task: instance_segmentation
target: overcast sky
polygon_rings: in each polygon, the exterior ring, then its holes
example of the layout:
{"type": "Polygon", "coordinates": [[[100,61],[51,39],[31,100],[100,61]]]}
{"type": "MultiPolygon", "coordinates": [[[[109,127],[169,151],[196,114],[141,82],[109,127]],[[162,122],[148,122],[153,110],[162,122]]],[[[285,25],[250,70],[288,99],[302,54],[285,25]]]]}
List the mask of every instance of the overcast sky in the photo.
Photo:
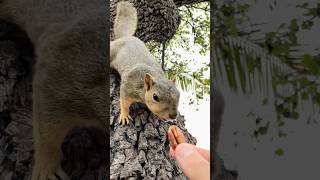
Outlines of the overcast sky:
{"type": "Polygon", "coordinates": [[[186,127],[191,134],[197,139],[197,146],[208,149],[210,149],[210,107],[209,94],[205,99],[205,100],[200,101],[199,105],[190,105],[189,106],[188,101],[189,98],[187,97],[191,95],[191,93],[183,92],[181,90],[181,99],[179,107],[180,111],[181,114],[185,116],[186,122],[186,127]],[[199,109],[198,111],[195,109],[199,109]]]}

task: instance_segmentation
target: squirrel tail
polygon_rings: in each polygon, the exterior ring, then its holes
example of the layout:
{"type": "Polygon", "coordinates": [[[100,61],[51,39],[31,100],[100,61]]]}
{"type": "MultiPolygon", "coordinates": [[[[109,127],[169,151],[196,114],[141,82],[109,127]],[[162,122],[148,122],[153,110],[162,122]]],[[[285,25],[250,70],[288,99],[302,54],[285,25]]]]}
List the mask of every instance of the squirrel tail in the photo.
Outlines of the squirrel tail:
{"type": "Polygon", "coordinates": [[[122,2],[117,3],[117,12],[114,25],[114,33],[115,39],[116,39],[127,36],[133,36],[136,30],[137,26],[137,11],[135,7],[130,3],[125,1],[120,1],[122,2]]]}

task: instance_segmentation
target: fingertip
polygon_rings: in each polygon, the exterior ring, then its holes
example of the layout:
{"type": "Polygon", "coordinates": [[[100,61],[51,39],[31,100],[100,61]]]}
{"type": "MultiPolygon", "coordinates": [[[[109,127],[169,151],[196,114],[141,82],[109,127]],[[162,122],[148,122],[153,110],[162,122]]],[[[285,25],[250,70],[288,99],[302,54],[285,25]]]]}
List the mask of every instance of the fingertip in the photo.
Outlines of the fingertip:
{"type": "Polygon", "coordinates": [[[178,145],[175,151],[175,155],[180,167],[181,167],[186,176],[187,176],[191,179],[209,179],[210,175],[210,166],[209,162],[202,157],[194,145],[186,143],[183,143],[178,145]],[[199,178],[199,177],[203,177],[204,178],[199,178]]]}

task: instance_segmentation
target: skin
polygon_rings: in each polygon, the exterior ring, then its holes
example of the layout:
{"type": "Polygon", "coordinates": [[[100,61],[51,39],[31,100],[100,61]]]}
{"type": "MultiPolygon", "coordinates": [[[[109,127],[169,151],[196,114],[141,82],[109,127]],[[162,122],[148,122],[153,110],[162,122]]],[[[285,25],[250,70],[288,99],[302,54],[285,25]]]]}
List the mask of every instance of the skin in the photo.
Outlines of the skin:
{"type": "Polygon", "coordinates": [[[175,150],[174,151],[171,147],[170,149],[170,153],[177,161],[182,170],[187,177],[191,180],[209,180],[210,178],[210,151],[203,149],[187,143],[182,143],[177,146],[175,150]],[[186,151],[190,153],[185,153],[186,151]]]}
{"type": "Polygon", "coordinates": [[[209,180],[210,178],[210,151],[200,148],[197,147],[191,144],[186,143],[186,140],[183,134],[180,129],[176,126],[173,125],[169,127],[168,134],[168,138],[170,145],[170,153],[176,160],[186,176],[191,180],[209,180]]]}

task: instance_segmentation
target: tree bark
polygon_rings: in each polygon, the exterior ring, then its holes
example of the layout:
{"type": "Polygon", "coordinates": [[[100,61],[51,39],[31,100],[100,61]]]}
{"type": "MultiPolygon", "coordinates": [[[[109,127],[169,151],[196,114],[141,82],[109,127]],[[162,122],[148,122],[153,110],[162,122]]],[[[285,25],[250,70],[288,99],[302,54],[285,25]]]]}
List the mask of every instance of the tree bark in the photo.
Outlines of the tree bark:
{"type": "MultiPolygon", "coordinates": [[[[72,179],[91,180],[97,180],[108,179],[107,175],[109,170],[106,160],[107,158],[106,149],[110,147],[110,178],[117,179],[117,178],[146,179],[187,179],[169,154],[167,138],[167,130],[170,124],[175,124],[182,129],[189,142],[195,144],[196,140],[188,133],[184,126],[184,117],[180,115],[175,123],[160,121],[142,104],[136,104],[132,106],[130,111],[134,120],[131,125],[119,126],[117,120],[119,109],[119,83],[120,79],[117,73],[111,73],[110,78],[110,93],[111,97],[110,122],[110,144],[105,143],[106,138],[102,131],[95,129],[76,129],[69,133],[62,146],[64,157],[62,166],[72,179]]],[[[29,180],[31,175],[33,147],[31,114],[32,110],[32,68],[35,61],[32,46],[25,33],[15,26],[10,24],[0,23],[0,180],[29,180]]],[[[171,38],[177,29],[180,22],[177,7],[183,5],[196,2],[191,0],[150,0],[132,1],[138,9],[139,22],[136,35],[145,42],[150,41],[163,42],[171,38]]],[[[111,23],[115,14],[115,4],[119,1],[115,0],[110,4],[111,23]]]]}

